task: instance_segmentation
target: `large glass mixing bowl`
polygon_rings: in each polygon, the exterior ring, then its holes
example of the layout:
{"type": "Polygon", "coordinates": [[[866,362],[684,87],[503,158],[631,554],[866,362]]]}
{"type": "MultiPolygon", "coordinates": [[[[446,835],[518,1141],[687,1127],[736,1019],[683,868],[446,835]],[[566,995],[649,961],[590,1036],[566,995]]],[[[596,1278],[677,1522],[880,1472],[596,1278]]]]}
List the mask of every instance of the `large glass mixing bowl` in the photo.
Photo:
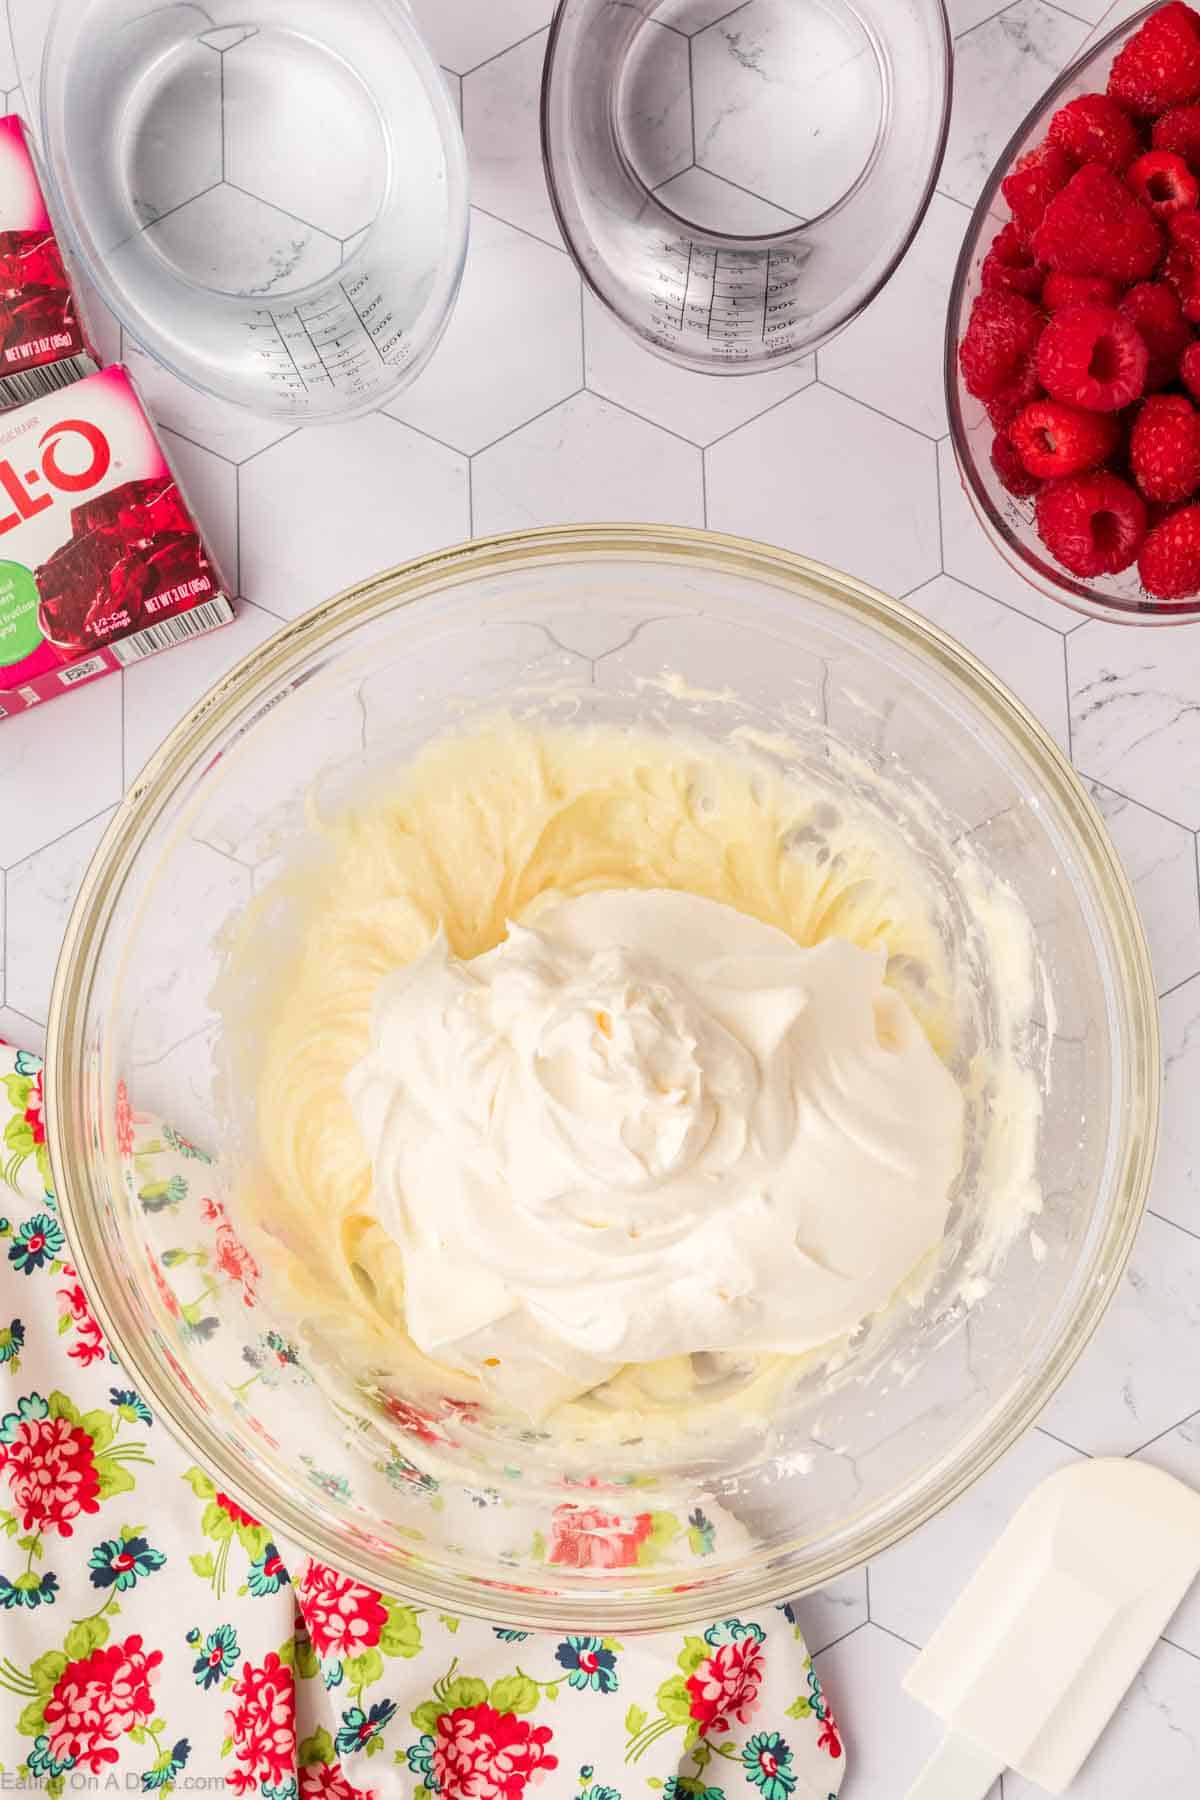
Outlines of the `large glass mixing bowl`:
{"type": "Polygon", "coordinates": [[[110,1342],[145,1397],[219,1486],[290,1542],[391,1594],[512,1624],[607,1630],[664,1627],[817,1587],[896,1541],[973,1481],[1036,1415],[1090,1337],[1120,1275],[1147,1193],[1157,1127],[1158,1045],[1152,977],[1132,898],[1106,834],[1071,769],[1038,724],[970,655],[903,606],[799,556],[693,530],[613,526],[528,532],[431,555],[357,587],[284,629],[241,663],[177,727],[132,786],[92,864],[69,927],[51,1010],[47,1108],[54,1172],[76,1263],[110,1342]],[[215,1165],[193,1162],[206,1197],[234,1206],[239,1157],[222,1082],[221,983],[232,933],[322,809],[338,809],[376,770],[396,766],[435,734],[501,709],[724,741],[738,727],[799,782],[826,783],[835,744],[908,841],[953,885],[951,847],[967,843],[1006,880],[1032,922],[1049,991],[1032,1024],[1046,1086],[1036,1154],[1045,1209],[967,1306],[940,1274],[922,1304],[900,1308],[892,1335],[802,1379],[766,1444],[689,1445],[677,1465],[630,1443],[565,1458],[538,1432],[494,1430],[484,1414],[419,1393],[388,1410],[334,1378],[304,1344],[280,1350],[293,1326],[221,1279],[228,1257],[182,1248],[170,1191],[142,1192],[130,1155],[131,1117],[158,1118],[220,1154],[215,1165]],[[182,1272],[199,1298],[181,1307],[169,1284],[182,1272]]]}

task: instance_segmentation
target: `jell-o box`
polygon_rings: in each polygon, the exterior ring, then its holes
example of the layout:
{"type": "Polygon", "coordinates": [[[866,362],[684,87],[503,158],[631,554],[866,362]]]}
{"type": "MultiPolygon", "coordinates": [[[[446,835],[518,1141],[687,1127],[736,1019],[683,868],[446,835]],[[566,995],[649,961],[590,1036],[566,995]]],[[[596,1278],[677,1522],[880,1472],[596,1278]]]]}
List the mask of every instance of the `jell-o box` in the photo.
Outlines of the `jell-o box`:
{"type": "Polygon", "coordinates": [[[233,605],[125,368],[116,365],[0,417],[0,720],[233,620],[233,605]]]}
{"type": "Polygon", "coordinates": [[[98,362],[91,354],[21,119],[11,115],[0,119],[0,407],[28,402],[89,375],[98,362]]]}

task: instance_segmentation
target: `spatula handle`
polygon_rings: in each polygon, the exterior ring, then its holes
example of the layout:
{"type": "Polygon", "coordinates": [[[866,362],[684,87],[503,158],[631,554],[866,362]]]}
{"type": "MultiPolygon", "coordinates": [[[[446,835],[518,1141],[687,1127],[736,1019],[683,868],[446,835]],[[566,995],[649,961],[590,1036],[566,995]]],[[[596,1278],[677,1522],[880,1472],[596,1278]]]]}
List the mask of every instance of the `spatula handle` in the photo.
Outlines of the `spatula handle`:
{"type": "Polygon", "coordinates": [[[943,1740],[909,1790],[905,1800],[984,1800],[1005,1767],[992,1754],[961,1737],[949,1734],[943,1740]]]}

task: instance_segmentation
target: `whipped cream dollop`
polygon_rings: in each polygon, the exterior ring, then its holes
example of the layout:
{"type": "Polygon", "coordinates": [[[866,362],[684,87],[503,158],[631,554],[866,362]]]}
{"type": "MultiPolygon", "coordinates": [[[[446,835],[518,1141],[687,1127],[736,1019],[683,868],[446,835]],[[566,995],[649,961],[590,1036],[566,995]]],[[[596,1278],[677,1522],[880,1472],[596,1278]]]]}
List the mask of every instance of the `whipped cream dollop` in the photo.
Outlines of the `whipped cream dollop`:
{"type": "Polygon", "coordinates": [[[800,1353],[838,1338],[885,1304],[942,1236],[963,1152],[963,1096],[901,997],[885,985],[886,954],[834,939],[803,949],[782,931],[715,901],[676,891],[618,889],[565,899],[476,959],[458,960],[440,935],[417,960],[383,979],[375,1001],[370,1049],[346,1079],[346,1093],[372,1161],[374,1215],[402,1251],[406,1326],[417,1347],[442,1364],[469,1373],[533,1418],[607,1380],[624,1365],[702,1353],[800,1353]]]}

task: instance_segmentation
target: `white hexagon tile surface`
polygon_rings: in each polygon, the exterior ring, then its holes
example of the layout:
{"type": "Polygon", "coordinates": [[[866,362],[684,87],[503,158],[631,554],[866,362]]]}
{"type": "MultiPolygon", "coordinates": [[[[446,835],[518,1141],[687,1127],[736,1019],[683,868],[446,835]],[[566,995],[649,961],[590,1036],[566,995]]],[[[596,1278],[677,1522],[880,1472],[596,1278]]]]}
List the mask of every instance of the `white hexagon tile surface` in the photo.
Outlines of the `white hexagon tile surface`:
{"type": "MultiPolygon", "coordinates": [[[[902,595],[992,664],[1072,754],[1110,828],[1143,908],[1162,1002],[1167,1079],[1163,1153],[1147,1218],[1114,1308],[1037,1428],[961,1501],[874,1566],[801,1603],[799,1613],[846,1728],[852,1762],[843,1800],[898,1800],[937,1736],[933,1721],[901,1692],[904,1671],[975,1563],[1034,1482],[1081,1455],[1136,1455],[1200,1485],[1200,900],[1200,626],[1160,634],[1085,622],[1033,593],[987,546],[962,498],[949,448],[939,376],[941,310],[957,242],[988,166],[1023,113],[1104,11],[1103,0],[951,0],[958,75],[950,147],[935,199],[906,263],[868,312],[817,357],[757,378],[720,382],[676,371],[638,348],[587,294],[563,249],[543,181],[537,135],[537,90],[552,0],[418,0],[416,11],[461,108],[472,176],[472,240],[459,309],[429,370],[383,414],[334,428],[291,431],[191,393],[127,342],[122,346],[243,606],[236,626],[0,727],[0,1035],[39,1046],[59,939],[86,862],[120,793],[171,723],[237,658],[303,609],[377,567],[469,535],[534,523],[616,517],[712,524],[810,551],[902,595]]],[[[789,25],[781,0],[667,0],[650,60],[696,83],[649,119],[639,153],[671,205],[749,229],[769,229],[792,200],[719,84],[753,82],[757,48],[789,25]]],[[[1200,1596],[1192,1596],[1172,1623],[1077,1787],[1081,1800],[1193,1800],[1200,1791],[1200,1596]]],[[[198,130],[188,171],[163,169],[159,211],[187,201],[214,211],[213,256],[220,258],[219,209],[245,199],[218,187],[211,140],[198,130]]],[[[0,31],[0,86],[16,106],[36,48],[43,0],[10,0],[17,57],[0,31]]],[[[331,242],[284,158],[261,199],[301,218],[304,254],[317,269],[331,242]]],[[[206,880],[242,878],[215,850],[206,880]]],[[[115,321],[98,321],[111,354],[123,344],[115,321]]],[[[1006,1800],[1025,1800],[1034,1790],[1008,1776],[1006,1800]]],[[[624,103],[638,105],[636,70],[624,103]]]]}

